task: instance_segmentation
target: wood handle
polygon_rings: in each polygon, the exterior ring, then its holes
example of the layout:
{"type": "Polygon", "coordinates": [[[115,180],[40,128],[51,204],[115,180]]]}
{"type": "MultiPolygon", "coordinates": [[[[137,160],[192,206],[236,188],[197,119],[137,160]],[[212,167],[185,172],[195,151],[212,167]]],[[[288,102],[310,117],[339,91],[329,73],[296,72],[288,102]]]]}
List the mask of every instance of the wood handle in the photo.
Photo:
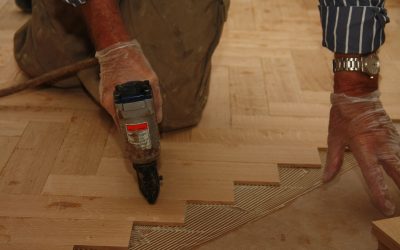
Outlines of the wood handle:
{"type": "Polygon", "coordinates": [[[48,82],[59,80],[72,75],[77,72],[84,69],[88,68],[97,64],[98,62],[96,58],[90,58],[60,68],[43,74],[35,78],[30,79],[24,82],[0,90],[0,97],[6,96],[23,90],[27,88],[36,87],[48,82]]]}

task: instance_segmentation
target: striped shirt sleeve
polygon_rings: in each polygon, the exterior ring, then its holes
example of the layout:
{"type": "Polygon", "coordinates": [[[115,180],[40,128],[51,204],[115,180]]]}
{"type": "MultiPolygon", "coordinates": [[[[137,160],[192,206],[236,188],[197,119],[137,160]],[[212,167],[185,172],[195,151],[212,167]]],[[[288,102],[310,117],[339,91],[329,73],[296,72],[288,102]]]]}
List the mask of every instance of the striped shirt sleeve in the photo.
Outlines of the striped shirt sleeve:
{"type": "Polygon", "coordinates": [[[384,27],[389,21],[386,10],[384,6],[384,0],[319,0],[319,8],[323,33],[322,44],[333,52],[347,54],[366,54],[376,51],[385,41],[384,27]]]}

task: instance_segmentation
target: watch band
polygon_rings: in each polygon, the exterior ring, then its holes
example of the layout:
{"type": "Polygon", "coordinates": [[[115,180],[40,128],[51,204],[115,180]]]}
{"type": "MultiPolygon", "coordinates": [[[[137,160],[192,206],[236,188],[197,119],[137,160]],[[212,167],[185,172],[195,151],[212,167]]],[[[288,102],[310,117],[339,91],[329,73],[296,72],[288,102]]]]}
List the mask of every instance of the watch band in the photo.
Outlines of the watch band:
{"type": "Polygon", "coordinates": [[[362,62],[361,58],[338,58],[333,60],[333,70],[335,73],[341,71],[357,71],[362,72],[362,62]]]}
{"type": "Polygon", "coordinates": [[[75,7],[82,5],[86,3],[86,0],[64,0],[65,2],[74,6],[75,7]]]}

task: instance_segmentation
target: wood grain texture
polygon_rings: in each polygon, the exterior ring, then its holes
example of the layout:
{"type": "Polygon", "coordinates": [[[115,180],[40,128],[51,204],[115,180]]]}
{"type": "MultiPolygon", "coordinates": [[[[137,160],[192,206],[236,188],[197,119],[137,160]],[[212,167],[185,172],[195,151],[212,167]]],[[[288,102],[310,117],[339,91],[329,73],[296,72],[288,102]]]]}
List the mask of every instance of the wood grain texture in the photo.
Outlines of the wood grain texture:
{"type": "Polygon", "coordinates": [[[31,122],[26,129],[17,146],[6,165],[0,177],[0,192],[4,193],[23,194],[39,194],[41,191],[53,166],[68,127],[66,124],[58,123],[31,122]]]}
{"type": "Polygon", "coordinates": [[[376,221],[373,222],[373,232],[377,238],[379,242],[379,243],[383,245],[381,248],[384,249],[388,249],[393,250],[400,249],[400,217],[395,217],[397,218],[392,218],[376,221]]]}
{"type": "Polygon", "coordinates": [[[52,174],[63,174],[70,175],[74,174],[79,175],[93,175],[96,173],[106,142],[112,123],[108,116],[102,112],[98,112],[76,111],[72,117],[68,132],[59,151],[56,162],[52,170],[52,174]]]}
{"type": "MultiPolygon", "coordinates": [[[[154,206],[147,205],[138,190],[136,176],[125,152],[121,139],[110,118],[81,88],[59,89],[46,87],[27,90],[11,96],[0,98],[0,249],[20,250],[71,249],[73,245],[114,246],[127,247],[132,223],[182,225],[185,220],[186,202],[229,204],[234,202],[233,184],[280,185],[278,166],[320,167],[321,163],[317,149],[326,147],[332,77],[331,68],[332,53],[321,47],[321,29],[316,0],[289,1],[271,0],[233,0],[220,44],[214,54],[209,97],[200,124],[196,127],[163,134],[160,172],[164,177],[159,202],[154,206]]],[[[400,49],[400,4],[395,1],[387,1],[392,22],[386,28],[386,41],[380,52],[382,64],[381,92],[383,104],[393,119],[400,119],[399,59],[400,49]]],[[[13,56],[13,33],[31,17],[19,11],[12,0],[0,1],[0,88],[28,78],[18,67],[13,56]]]]}
{"type": "Polygon", "coordinates": [[[152,206],[140,197],[123,199],[87,196],[64,196],[44,195],[40,196],[36,195],[18,195],[0,194],[0,217],[37,218],[68,219],[112,220],[124,220],[133,222],[137,224],[152,224],[157,223],[174,224],[178,225],[184,223],[185,202],[172,200],[160,200],[156,206],[152,206]]]}
{"type": "Polygon", "coordinates": [[[72,220],[66,219],[36,218],[24,218],[0,217],[0,244],[22,244],[45,245],[55,246],[60,245],[73,245],[77,244],[84,245],[100,245],[125,246],[128,244],[132,222],[124,220],[82,220],[76,219],[72,220]]]}

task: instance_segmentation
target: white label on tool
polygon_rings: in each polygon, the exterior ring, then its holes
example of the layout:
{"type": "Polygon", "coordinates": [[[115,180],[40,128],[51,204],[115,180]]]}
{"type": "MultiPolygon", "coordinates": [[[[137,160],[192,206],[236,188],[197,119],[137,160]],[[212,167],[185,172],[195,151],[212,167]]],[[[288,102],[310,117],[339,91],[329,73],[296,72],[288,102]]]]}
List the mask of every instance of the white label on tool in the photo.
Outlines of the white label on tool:
{"type": "Polygon", "coordinates": [[[142,150],[146,150],[151,149],[152,145],[151,146],[151,141],[149,129],[147,121],[143,123],[135,124],[126,124],[126,132],[127,134],[128,142],[132,144],[137,148],[142,150]]]}

